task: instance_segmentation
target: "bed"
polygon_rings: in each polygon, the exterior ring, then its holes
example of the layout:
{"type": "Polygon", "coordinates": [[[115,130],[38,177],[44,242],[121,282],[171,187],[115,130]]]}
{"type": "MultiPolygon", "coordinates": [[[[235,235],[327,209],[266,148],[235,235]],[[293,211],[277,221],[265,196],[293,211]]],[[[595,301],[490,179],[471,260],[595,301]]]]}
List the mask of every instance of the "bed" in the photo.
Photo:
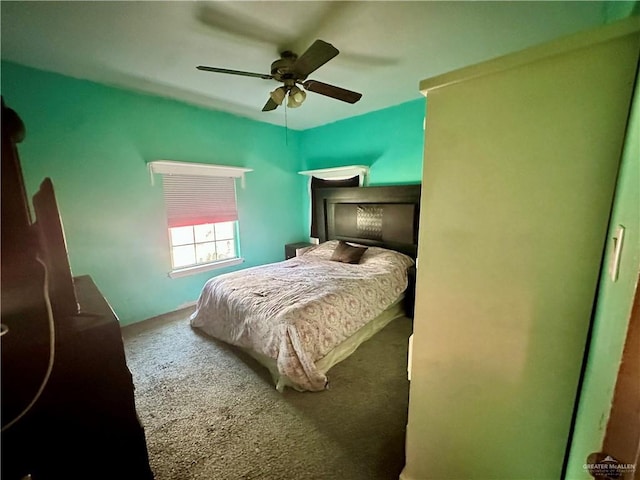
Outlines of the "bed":
{"type": "Polygon", "coordinates": [[[190,321],[192,326],[213,337],[241,348],[269,369],[279,392],[288,386],[301,391],[321,391],[328,387],[327,372],[332,366],[348,357],[359,346],[394,319],[404,315],[403,299],[408,283],[408,271],[415,263],[420,185],[411,186],[320,189],[315,215],[319,230],[320,244],[303,249],[292,259],[221,275],[206,281],[190,321]]]}

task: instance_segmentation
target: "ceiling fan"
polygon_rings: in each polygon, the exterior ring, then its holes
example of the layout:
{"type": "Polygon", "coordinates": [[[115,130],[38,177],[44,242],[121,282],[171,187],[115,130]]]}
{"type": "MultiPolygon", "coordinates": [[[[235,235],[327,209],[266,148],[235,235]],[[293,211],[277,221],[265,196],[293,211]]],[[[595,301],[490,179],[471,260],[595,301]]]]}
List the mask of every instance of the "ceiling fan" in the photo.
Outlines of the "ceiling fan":
{"type": "Polygon", "coordinates": [[[333,45],[318,39],[300,56],[290,51],[281,52],[281,58],[271,63],[271,74],[263,74],[199,65],[197,70],[212,72],[253,77],[269,80],[275,80],[285,84],[270,93],[270,97],[261,111],[270,111],[275,109],[283,103],[284,99],[288,97],[287,106],[291,108],[299,107],[306,98],[305,90],[316,93],[352,104],[360,100],[362,94],[339,87],[314,80],[307,80],[307,76],[339,54],[338,50],[333,45]]]}

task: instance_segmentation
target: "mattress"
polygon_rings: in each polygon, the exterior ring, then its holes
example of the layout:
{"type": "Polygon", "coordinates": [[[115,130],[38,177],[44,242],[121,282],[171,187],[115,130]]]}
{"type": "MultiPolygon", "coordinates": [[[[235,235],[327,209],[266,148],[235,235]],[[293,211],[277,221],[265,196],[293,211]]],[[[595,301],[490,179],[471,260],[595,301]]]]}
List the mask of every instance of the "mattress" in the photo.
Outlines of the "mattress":
{"type": "MultiPolygon", "coordinates": [[[[331,350],[323,357],[314,363],[318,372],[326,376],[327,372],[334,366],[347,358],[356,351],[359,346],[381,330],[394,320],[406,316],[402,304],[405,295],[401,295],[399,299],[375,318],[367,323],[355,333],[331,350]]],[[[294,381],[279,372],[277,366],[277,362],[271,358],[249,349],[242,349],[269,370],[278,391],[283,392],[285,387],[289,387],[299,391],[306,391],[294,381]]],[[[329,380],[324,387],[328,388],[329,380]]]]}
{"type": "Polygon", "coordinates": [[[327,387],[327,369],[353,352],[358,345],[400,314],[400,300],[407,285],[407,269],[414,263],[410,257],[397,252],[377,247],[369,247],[357,264],[346,263],[330,260],[338,242],[330,241],[301,252],[300,256],[285,261],[251,268],[214,277],[204,285],[191,321],[192,327],[200,329],[207,334],[248,351],[271,370],[279,390],[288,385],[299,390],[319,391],[327,387]]]}

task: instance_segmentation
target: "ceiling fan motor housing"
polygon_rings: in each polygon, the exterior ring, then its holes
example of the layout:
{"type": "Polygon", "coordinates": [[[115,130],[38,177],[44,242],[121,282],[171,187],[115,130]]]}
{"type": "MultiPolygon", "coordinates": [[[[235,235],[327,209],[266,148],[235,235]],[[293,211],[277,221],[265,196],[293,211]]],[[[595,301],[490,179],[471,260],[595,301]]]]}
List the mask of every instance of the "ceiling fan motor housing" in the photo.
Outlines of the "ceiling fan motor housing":
{"type": "Polygon", "coordinates": [[[286,80],[304,80],[306,76],[301,76],[294,71],[293,67],[298,57],[296,54],[290,51],[285,51],[281,53],[281,58],[275,61],[271,65],[271,74],[275,80],[283,82],[286,80]]]}

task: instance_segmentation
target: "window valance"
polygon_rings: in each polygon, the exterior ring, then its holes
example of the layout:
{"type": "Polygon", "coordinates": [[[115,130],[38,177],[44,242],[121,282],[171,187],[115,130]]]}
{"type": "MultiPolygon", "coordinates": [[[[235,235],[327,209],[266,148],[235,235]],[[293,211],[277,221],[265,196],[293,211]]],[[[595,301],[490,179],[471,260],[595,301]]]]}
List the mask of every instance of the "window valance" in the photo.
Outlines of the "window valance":
{"type": "Polygon", "coordinates": [[[241,183],[244,189],[244,177],[245,173],[253,171],[252,169],[240,167],[177,161],[167,160],[157,160],[147,163],[151,175],[153,185],[153,174],[174,175],[209,176],[216,177],[241,178],[241,183]]]}
{"type": "Polygon", "coordinates": [[[299,174],[317,178],[324,180],[343,180],[351,178],[355,176],[359,176],[359,186],[363,186],[366,182],[366,178],[369,172],[369,167],[362,165],[353,165],[351,166],[335,167],[320,169],[302,171],[298,172],[299,174]]]}

